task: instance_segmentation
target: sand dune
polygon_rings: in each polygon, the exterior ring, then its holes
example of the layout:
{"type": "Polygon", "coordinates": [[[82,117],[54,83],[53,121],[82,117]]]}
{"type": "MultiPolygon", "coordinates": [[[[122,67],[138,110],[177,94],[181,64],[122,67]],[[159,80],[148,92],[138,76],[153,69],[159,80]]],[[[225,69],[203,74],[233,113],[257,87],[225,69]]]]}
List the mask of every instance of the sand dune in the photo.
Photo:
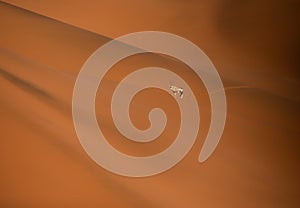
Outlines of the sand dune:
{"type": "MultiPolygon", "coordinates": [[[[170,3],[163,1],[156,1],[148,11],[164,10],[171,4],[172,8],[152,19],[145,14],[127,11],[125,16],[121,6],[116,8],[107,2],[102,5],[95,3],[94,7],[77,1],[72,8],[62,7],[59,3],[44,7],[37,2],[24,3],[16,1],[9,1],[25,9],[1,2],[0,70],[1,140],[0,205],[6,207],[188,207],[299,207],[299,201],[299,103],[299,81],[298,66],[293,57],[297,51],[290,44],[297,40],[291,38],[287,40],[292,30],[288,26],[287,35],[283,38],[277,33],[279,29],[263,29],[253,23],[260,35],[245,34],[237,37],[227,37],[238,33],[242,25],[230,23],[230,15],[226,14],[220,24],[212,15],[227,7],[220,3],[170,3]],[[137,55],[124,60],[114,66],[104,80],[98,92],[96,100],[96,109],[98,122],[105,134],[110,138],[110,143],[121,151],[136,155],[150,155],[161,151],[171,144],[177,132],[172,129],[178,129],[180,116],[177,108],[171,109],[167,106],[176,106],[173,98],[161,92],[150,90],[136,97],[132,103],[133,121],[141,128],[145,128],[149,125],[145,117],[150,109],[158,106],[164,109],[169,119],[164,133],[156,140],[148,144],[138,144],[125,139],[116,129],[111,118],[109,102],[114,88],[125,75],[140,67],[155,65],[168,68],[188,80],[195,93],[200,106],[201,120],[200,133],[194,146],[187,156],[177,165],[165,173],[150,177],[138,179],[124,177],[113,174],[100,167],[91,160],[81,146],[76,135],[72,120],[72,96],[75,80],[84,62],[98,47],[119,35],[139,30],[151,30],[153,29],[164,30],[182,35],[190,39],[200,46],[210,57],[218,69],[226,90],[228,113],[224,134],[216,150],[209,160],[202,164],[197,162],[198,155],[209,127],[210,109],[208,97],[202,83],[185,65],[165,56],[149,54],[137,55]],[[282,46],[283,51],[291,49],[290,56],[283,56],[276,50],[282,46]],[[103,21],[112,12],[118,16],[110,21],[103,21]],[[260,51],[259,41],[266,41],[264,52],[260,51]],[[128,22],[122,26],[118,21],[124,16],[128,22]],[[268,42],[268,34],[274,32],[273,40],[268,42]],[[283,39],[281,43],[275,46],[270,43],[283,39]],[[134,19],[140,15],[145,15],[143,20],[134,19]],[[79,10],[83,12],[81,16],[75,17],[79,10]],[[204,12],[198,15],[196,7],[204,12]],[[191,23],[190,27],[185,26],[186,21],[191,23]],[[97,13],[98,9],[102,8],[103,13],[97,13]],[[142,24],[146,18],[148,23],[142,24]]],[[[267,7],[263,4],[249,3],[248,8],[267,7]]],[[[146,10],[144,4],[136,3],[138,8],[146,10]]],[[[228,9],[232,16],[235,12],[228,9]]],[[[247,20],[248,16],[244,14],[243,18],[247,20]]],[[[239,3],[232,1],[234,5],[239,3]]]]}

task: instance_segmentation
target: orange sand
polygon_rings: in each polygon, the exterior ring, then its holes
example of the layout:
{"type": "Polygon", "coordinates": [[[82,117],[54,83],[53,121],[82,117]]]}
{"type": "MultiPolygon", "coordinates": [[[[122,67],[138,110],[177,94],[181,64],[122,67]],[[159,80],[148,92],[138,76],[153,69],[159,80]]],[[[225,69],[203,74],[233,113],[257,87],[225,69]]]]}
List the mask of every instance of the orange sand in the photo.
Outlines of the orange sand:
{"type": "Polygon", "coordinates": [[[109,1],[100,2],[70,1],[50,2],[6,0],[19,7],[0,2],[0,47],[0,99],[1,123],[0,166],[0,207],[215,207],[298,207],[300,198],[299,137],[299,64],[297,58],[299,47],[299,33],[294,25],[298,20],[295,10],[299,5],[292,1],[281,3],[253,1],[246,3],[231,0],[182,2],[178,1],[153,1],[148,5],[139,0],[128,3],[109,1]],[[109,100],[114,87],[125,74],[140,67],[155,65],[168,68],[183,76],[191,85],[199,102],[201,117],[200,133],[191,151],[178,165],[166,172],[152,177],[136,179],[115,175],[98,166],[89,158],[80,145],[73,127],[71,109],[72,92],[77,73],[89,55],[96,49],[111,39],[120,35],[141,30],[160,30],[174,33],[190,39],[205,51],[217,68],[227,89],[228,118],[223,136],[216,150],[209,160],[202,164],[196,161],[209,126],[210,110],[208,98],[201,83],[185,66],[165,57],[148,54],[130,57],[117,64],[105,78],[103,87],[109,90],[102,96],[103,88],[99,88],[96,103],[98,121],[105,134],[111,138],[109,142],[121,151],[136,155],[149,155],[163,150],[171,143],[178,128],[179,114],[177,107],[172,111],[166,107],[174,104],[174,100],[159,91],[148,90],[135,97],[131,107],[133,122],[141,128],[146,128],[148,124],[145,118],[147,111],[155,106],[165,108],[169,121],[166,129],[161,137],[149,144],[137,144],[124,139],[115,129],[109,113],[109,103],[99,102],[103,99],[109,100]],[[143,112],[134,112],[138,107],[143,112]]]}

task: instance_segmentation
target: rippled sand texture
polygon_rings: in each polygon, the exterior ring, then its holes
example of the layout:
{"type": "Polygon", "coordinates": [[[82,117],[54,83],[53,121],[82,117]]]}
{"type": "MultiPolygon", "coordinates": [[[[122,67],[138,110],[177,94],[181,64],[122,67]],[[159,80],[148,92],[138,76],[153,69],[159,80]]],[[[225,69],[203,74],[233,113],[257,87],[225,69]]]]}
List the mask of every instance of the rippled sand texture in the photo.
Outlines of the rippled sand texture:
{"type": "Polygon", "coordinates": [[[68,1],[50,2],[6,0],[14,5],[0,2],[0,120],[1,124],[0,157],[0,207],[216,207],[299,207],[300,200],[299,161],[299,86],[299,32],[296,27],[299,23],[299,5],[296,1],[274,2],[224,0],[220,1],[154,1],[148,5],[139,0],[128,3],[113,1],[97,1],[68,1]],[[160,107],[165,110],[169,120],[166,129],[158,139],[148,144],[138,144],[125,139],[117,131],[112,122],[109,101],[114,88],[125,75],[138,68],[155,65],[167,68],[184,77],[194,90],[198,101],[201,115],[200,133],[191,151],[179,164],[165,173],[147,178],[135,179],[114,175],[95,164],[86,154],[79,143],[72,121],[71,104],[73,87],[80,68],[93,51],[108,41],[121,35],[141,30],[161,30],[181,35],[191,40],[204,50],[216,66],[225,85],[228,108],[227,122],[223,136],[216,150],[209,160],[202,164],[197,162],[199,153],[209,127],[210,111],[208,97],[202,83],[185,65],[165,56],[146,54],[130,57],[115,65],[104,80],[98,91],[96,102],[97,118],[102,130],[115,148],[133,155],[150,155],[161,151],[171,144],[178,131],[180,117],[178,109],[173,98],[158,90],[149,90],[136,96],[131,105],[132,120],[140,128],[147,128],[149,124],[146,119],[147,112],[154,107],[160,107]]]}

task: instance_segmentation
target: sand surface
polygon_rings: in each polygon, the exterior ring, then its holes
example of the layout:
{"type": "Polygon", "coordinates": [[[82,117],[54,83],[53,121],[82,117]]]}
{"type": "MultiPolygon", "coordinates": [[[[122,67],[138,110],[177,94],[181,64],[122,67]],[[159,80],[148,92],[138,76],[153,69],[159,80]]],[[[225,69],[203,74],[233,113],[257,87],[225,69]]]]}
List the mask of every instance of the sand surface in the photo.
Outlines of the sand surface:
{"type": "Polygon", "coordinates": [[[0,155],[0,207],[7,207],[284,207],[298,207],[300,198],[299,106],[300,99],[299,62],[299,32],[295,25],[299,24],[296,0],[277,3],[270,1],[246,1],[242,3],[233,0],[213,1],[153,1],[149,4],[136,1],[125,3],[114,1],[53,1],[49,2],[6,0],[9,4],[0,2],[0,122],[1,126],[0,155]],[[199,164],[197,159],[208,130],[210,121],[210,103],[202,83],[188,67],[168,57],[149,54],[138,55],[125,59],[114,66],[104,79],[96,98],[96,109],[99,126],[115,148],[130,155],[145,156],[162,151],[172,143],[179,127],[180,115],[174,98],[158,90],[147,90],[135,97],[130,108],[133,123],[143,130],[150,125],[146,118],[149,110],[155,107],[164,108],[168,118],[168,123],[162,135],[151,143],[138,144],[125,139],[114,126],[110,112],[110,101],[114,88],[125,75],[139,68],[154,65],[167,68],[183,77],[191,85],[198,101],[201,117],[200,133],[191,151],[180,163],[166,172],[155,176],[137,179],[124,177],[110,173],[93,162],[82,148],[76,135],[72,120],[72,94],[76,77],[86,59],[99,47],[110,40],[124,34],[142,30],[162,30],[180,35],[194,42],[208,55],[218,70],[226,90],[228,113],[225,129],[221,140],[215,152],[205,163],[199,164]]]}

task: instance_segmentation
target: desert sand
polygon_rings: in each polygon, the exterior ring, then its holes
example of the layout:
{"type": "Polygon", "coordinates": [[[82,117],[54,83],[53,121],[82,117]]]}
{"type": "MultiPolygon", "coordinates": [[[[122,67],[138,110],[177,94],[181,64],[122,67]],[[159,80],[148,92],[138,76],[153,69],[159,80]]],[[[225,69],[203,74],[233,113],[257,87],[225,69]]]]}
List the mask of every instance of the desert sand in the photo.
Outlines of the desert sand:
{"type": "Polygon", "coordinates": [[[280,207],[298,207],[300,202],[299,131],[299,59],[299,32],[296,26],[300,19],[296,11],[299,6],[295,1],[277,3],[270,1],[248,1],[244,4],[237,1],[154,1],[150,3],[114,1],[95,2],[71,1],[50,2],[6,0],[0,3],[0,31],[0,108],[1,112],[0,177],[0,207],[280,207]],[[174,98],[158,90],[147,90],[134,98],[130,110],[133,123],[143,130],[149,126],[146,116],[151,108],[160,107],[164,109],[169,120],[163,134],[153,142],[140,144],[127,140],[117,131],[110,114],[110,100],[115,87],[125,75],[139,68],[155,65],[172,70],[187,80],[195,93],[201,114],[200,132],[192,149],[182,161],[165,173],[145,178],[129,178],[110,173],[92,161],[80,145],[72,121],[72,94],[77,75],[87,58],[101,45],[121,35],[142,30],[159,30],[178,34],[194,42],[208,55],[218,70],[224,84],[227,100],[227,118],[224,133],[216,150],[205,163],[198,163],[198,157],[210,124],[210,103],[202,83],[185,65],[165,56],[149,54],[136,55],[123,60],[114,66],[106,76],[98,91],[96,99],[96,110],[99,126],[115,148],[131,155],[142,156],[151,155],[163,150],[171,144],[179,127],[180,116],[174,98]]]}

